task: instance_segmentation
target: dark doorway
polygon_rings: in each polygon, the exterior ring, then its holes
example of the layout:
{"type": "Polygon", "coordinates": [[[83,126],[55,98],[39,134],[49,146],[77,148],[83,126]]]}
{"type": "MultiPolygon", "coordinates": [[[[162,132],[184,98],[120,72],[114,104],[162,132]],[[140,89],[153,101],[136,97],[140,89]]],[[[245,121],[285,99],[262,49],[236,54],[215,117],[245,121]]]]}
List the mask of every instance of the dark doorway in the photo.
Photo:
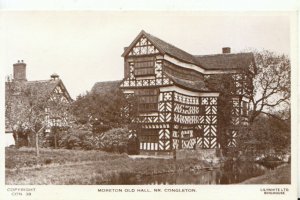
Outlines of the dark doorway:
{"type": "Polygon", "coordinates": [[[137,136],[135,136],[131,137],[128,141],[128,145],[127,150],[129,155],[138,155],[139,153],[139,140],[137,136]]]}

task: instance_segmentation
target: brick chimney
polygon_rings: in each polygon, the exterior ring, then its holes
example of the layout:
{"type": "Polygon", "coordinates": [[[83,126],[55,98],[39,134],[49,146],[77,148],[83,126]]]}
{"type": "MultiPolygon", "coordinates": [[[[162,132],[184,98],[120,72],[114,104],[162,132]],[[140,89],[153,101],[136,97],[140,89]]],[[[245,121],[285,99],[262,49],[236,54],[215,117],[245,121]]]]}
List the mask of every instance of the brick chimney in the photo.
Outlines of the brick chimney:
{"type": "Polygon", "coordinates": [[[18,62],[14,64],[13,65],[13,77],[15,81],[27,81],[26,76],[26,65],[23,60],[18,60],[18,62]]]}
{"type": "Polygon", "coordinates": [[[229,47],[223,47],[222,50],[223,55],[224,54],[228,54],[231,53],[231,48],[229,47]]]}

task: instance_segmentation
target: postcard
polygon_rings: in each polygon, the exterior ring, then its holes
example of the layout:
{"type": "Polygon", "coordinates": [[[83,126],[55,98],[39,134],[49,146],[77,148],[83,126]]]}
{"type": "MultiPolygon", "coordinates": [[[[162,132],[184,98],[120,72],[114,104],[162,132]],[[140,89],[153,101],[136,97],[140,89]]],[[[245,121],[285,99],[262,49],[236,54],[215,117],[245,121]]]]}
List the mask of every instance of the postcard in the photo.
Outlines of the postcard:
{"type": "Polygon", "coordinates": [[[3,177],[1,195],[7,199],[15,200],[22,199],[161,199],[294,199],[297,195],[297,126],[297,54],[297,13],[293,11],[253,11],[249,12],[184,10],[5,10],[1,11],[1,64],[4,68],[2,99],[5,107],[2,116],[3,131],[1,138],[3,149],[2,173],[3,177]]]}

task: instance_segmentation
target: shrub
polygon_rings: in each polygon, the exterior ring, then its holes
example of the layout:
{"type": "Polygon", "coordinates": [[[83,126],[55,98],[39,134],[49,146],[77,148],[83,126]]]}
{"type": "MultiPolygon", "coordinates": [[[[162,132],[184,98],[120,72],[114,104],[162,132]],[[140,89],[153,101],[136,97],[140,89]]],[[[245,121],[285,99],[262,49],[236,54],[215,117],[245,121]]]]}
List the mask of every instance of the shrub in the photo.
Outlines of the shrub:
{"type": "Polygon", "coordinates": [[[92,133],[92,131],[84,127],[79,126],[75,126],[70,129],[68,133],[63,133],[59,139],[59,147],[68,149],[72,149],[95,150],[103,150],[109,152],[127,153],[129,132],[127,128],[114,128],[107,131],[103,133],[97,134],[92,133]]]}
{"type": "Polygon", "coordinates": [[[70,149],[84,149],[89,150],[94,149],[94,147],[91,139],[88,139],[92,136],[92,132],[86,128],[81,126],[74,125],[73,127],[69,129],[69,131],[63,134],[62,135],[59,139],[59,147],[70,149]]]}
{"type": "Polygon", "coordinates": [[[117,152],[122,153],[127,152],[127,148],[129,132],[128,129],[124,128],[113,128],[108,131],[103,133],[103,134],[98,135],[98,137],[102,137],[97,139],[98,143],[97,146],[102,150],[110,152],[117,152]]]}

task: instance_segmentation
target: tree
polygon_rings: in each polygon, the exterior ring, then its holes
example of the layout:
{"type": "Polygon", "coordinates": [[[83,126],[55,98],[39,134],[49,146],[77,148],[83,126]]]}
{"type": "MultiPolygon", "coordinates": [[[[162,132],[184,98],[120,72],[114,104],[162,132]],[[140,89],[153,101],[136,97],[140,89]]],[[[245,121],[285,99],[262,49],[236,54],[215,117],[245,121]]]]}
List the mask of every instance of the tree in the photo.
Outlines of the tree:
{"type": "MultiPolygon", "coordinates": [[[[20,133],[28,133],[32,131],[35,136],[35,144],[37,157],[39,155],[38,140],[38,136],[45,126],[44,121],[45,114],[44,113],[44,102],[41,100],[40,93],[37,93],[35,97],[33,95],[33,91],[26,87],[25,83],[19,82],[6,82],[6,101],[5,112],[6,118],[13,130],[17,148],[19,144],[19,139],[20,133]]],[[[26,139],[29,140],[29,134],[26,134],[26,139]]],[[[28,142],[31,143],[31,141],[28,142]]]]}
{"type": "Polygon", "coordinates": [[[61,94],[52,94],[51,98],[50,97],[51,94],[46,94],[34,87],[28,87],[27,82],[11,81],[7,81],[6,84],[5,111],[5,116],[8,123],[12,128],[16,139],[16,144],[18,148],[20,132],[22,134],[26,133],[26,140],[29,140],[29,143],[32,143],[32,140],[35,140],[36,155],[39,156],[39,138],[42,132],[49,123],[55,118],[65,122],[66,118],[68,109],[69,102],[61,100],[63,99],[57,96],[61,94]]]}
{"type": "Polygon", "coordinates": [[[285,55],[280,55],[269,51],[265,50],[260,52],[254,50],[255,64],[253,71],[254,75],[253,79],[249,79],[251,83],[250,92],[250,104],[251,106],[249,118],[249,127],[243,127],[241,131],[245,134],[240,134],[238,140],[241,151],[251,147],[252,148],[259,151],[263,151],[271,149],[280,150],[287,148],[290,143],[290,111],[291,79],[291,67],[289,58],[285,55]]]}
{"type": "Polygon", "coordinates": [[[255,72],[255,76],[252,83],[254,87],[250,94],[250,102],[252,106],[252,110],[249,118],[249,122],[253,123],[256,118],[262,113],[269,115],[274,115],[274,112],[280,110],[284,110],[288,111],[290,109],[291,79],[291,72],[290,61],[288,57],[284,55],[278,55],[272,52],[265,50],[261,52],[256,51],[254,52],[256,65],[255,72]]]}
{"type": "Polygon", "coordinates": [[[136,111],[136,106],[134,106],[135,102],[134,97],[127,98],[119,88],[116,89],[113,89],[104,93],[99,94],[92,92],[82,95],[78,96],[76,100],[72,105],[72,112],[76,118],[79,123],[88,125],[90,123],[93,127],[93,133],[101,133],[113,128],[119,128],[131,123],[132,117],[136,111]],[[131,109],[124,109],[129,107],[129,105],[131,109]]]}
{"type": "Polygon", "coordinates": [[[262,154],[266,154],[269,150],[273,149],[277,152],[282,152],[288,150],[290,146],[290,120],[285,121],[261,113],[253,123],[248,126],[250,127],[245,127],[246,130],[243,131],[244,134],[241,134],[239,138],[239,146],[242,151],[247,152],[250,148],[256,151],[256,153],[262,154]]]}
{"type": "MultiPolygon", "coordinates": [[[[290,105],[290,62],[288,57],[284,55],[276,55],[275,53],[268,51],[261,51],[263,52],[254,51],[254,56],[256,65],[250,66],[249,70],[244,70],[240,72],[247,76],[245,76],[244,88],[250,97],[250,104],[252,107],[249,117],[249,128],[242,125],[234,128],[239,130],[239,137],[243,138],[243,142],[249,142],[255,138],[259,140],[262,139],[256,134],[265,134],[267,129],[274,131],[278,131],[275,134],[284,132],[281,127],[280,131],[273,129],[265,125],[258,128],[259,124],[256,120],[262,113],[271,118],[268,118],[266,123],[270,125],[272,120],[279,121],[281,120],[280,124],[289,124],[285,121],[289,119],[290,105]]],[[[218,110],[218,128],[219,132],[218,136],[218,140],[223,149],[226,147],[228,139],[228,135],[230,128],[233,128],[229,120],[232,116],[232,105],[231,103],[232,97],[237,93],[233,78],[230,74],[219,74],[221,75],[208,76],[206,80],[208,87],[220,92],[218,100],[218,107],[223,108],[218,110]]],[[[241,142],[237,142],[241,145],[241,142]]]]}

